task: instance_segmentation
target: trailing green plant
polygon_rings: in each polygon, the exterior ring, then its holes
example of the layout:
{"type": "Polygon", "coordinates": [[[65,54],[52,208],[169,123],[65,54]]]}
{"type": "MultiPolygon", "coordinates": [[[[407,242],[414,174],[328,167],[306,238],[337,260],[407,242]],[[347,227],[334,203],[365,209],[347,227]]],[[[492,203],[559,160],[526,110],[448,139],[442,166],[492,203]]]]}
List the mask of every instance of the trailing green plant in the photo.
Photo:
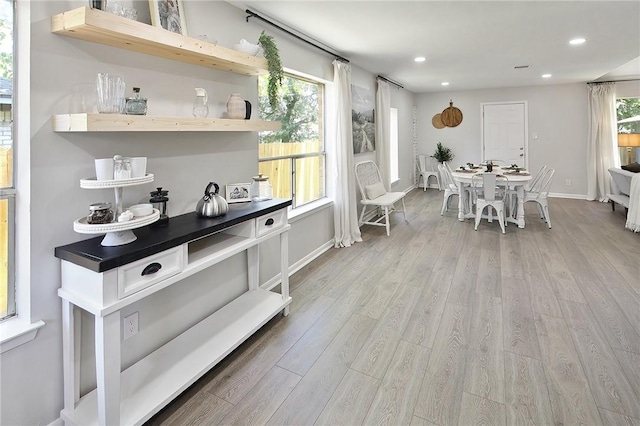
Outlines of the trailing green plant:
{"type": "Polygon", "coordinates": [[[438,141],[436,150],[432,156],[434,158],[440,163],[447,162],[451,161],[454,157],[454,155],[451,150],[450,148],[446,147],[440,142],[439,143],[438,141]]]}
{"type": "Polygon", "coordinates": [[[269,74],[268,85],[268,92],[269,104],[274,111],[277,107],[279,102],[279,92],[284,74],[279,54],[279,50],[273,37],[262,32],[258,40],[258,44],[262,47],[264,56],[267,62],[267,66],[269,74]]]}

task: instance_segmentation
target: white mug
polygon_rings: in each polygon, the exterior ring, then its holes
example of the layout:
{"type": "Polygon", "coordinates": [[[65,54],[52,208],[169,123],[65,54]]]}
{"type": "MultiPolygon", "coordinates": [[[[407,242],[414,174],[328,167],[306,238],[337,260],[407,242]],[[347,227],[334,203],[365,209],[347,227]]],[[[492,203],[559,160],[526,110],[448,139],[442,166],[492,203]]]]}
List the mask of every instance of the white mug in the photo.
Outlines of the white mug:
{"type": "Polygon", "coordinates": [[[114,163],[113,158],[105,158],[103,159],[95,159],[96,178],[98,181],[105,180],[113,180],[114,170],[114,163]]]}
{"type": "Polygon", "coordinates": [[[146,176],[147,157],[131,157],[131,170],[132,178],[138,178],[146,176]]]}

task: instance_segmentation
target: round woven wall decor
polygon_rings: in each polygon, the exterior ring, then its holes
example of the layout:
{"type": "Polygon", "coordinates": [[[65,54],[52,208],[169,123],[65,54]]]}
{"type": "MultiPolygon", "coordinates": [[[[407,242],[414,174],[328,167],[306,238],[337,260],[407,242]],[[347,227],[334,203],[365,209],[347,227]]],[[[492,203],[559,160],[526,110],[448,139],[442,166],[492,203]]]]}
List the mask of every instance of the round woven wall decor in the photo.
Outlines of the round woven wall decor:
{"type": "Polygon", "coordinates": [[[457,108],[453,106],[453,102],[450,99],[450,106],[444,109],[441,114],[441,119],[443,124],[448,127],[456,127],[461,123],[463,119],[463,115],[461,111],[457,108]]]}
{"type": "Polygon", "coordinates": [[[446,127],[442,121],[440,112],[439,114],[435,114],[432,119],[432,125],[437,129],[441,129],[445,127],[446,127]]]}

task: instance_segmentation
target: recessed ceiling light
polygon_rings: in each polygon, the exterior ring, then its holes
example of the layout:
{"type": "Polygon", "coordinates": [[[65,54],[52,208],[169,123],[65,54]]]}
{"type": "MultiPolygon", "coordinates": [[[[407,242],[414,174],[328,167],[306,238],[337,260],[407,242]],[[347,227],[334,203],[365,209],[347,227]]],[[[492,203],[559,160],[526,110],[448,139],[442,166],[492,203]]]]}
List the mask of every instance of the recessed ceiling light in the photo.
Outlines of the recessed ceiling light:
{"type": "Polygon", "coordinates": [[[414,60],[416,62],[424,62],[426,61],[426,57],[422,56],[417,56],[419,57],[415,57],[414,60]]]}
{"type": "Polygon", "coordinates": [[[449,82],[442,82],[441,85],[444,86],[448,86],[449,84],[449,82]]]}
{"type": "Polygon", "coordinates": [[[576,38],[571,40],[568,42],[572,45],[579,45],[585,43],[586,39],[584,38],[576,38]]]}
{"type": "Polygon", "coordinates": [[[552,74],[544,74],[540,77],[544,78],[548,78],[552,77],[552,74]]]}

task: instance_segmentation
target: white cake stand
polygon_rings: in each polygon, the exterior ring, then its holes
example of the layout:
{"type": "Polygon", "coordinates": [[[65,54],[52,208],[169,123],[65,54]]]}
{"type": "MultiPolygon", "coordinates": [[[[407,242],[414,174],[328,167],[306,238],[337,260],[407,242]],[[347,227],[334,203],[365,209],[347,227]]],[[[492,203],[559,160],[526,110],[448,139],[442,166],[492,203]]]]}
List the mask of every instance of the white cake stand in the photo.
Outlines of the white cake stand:
{"type": "Polygon", "coordinates": [[[137,238],[131,230],[145,226],[155,222],[159,219],[160,214],[157,209],[153,209],[153,213],[146,216],[136,217],[132,220],[124,222],[116,222],[105,224],[89,224],[86,217],[81,218],[74,221],[74,231],[79,233],[88,234],[99,234],[106,233],[105,237],[101,243],[102,246],[116,246],[126,244],[135,241],[137,238]]]}
{"type": "MultiPolygon", "coordinates": [[[[117,246],[131,243],[137,239],[136,235],[131,230],[156,222],[160,216],[158,209],[153,209],[153,213],[146,216],[136,217],[132,220],[124,222],[114,222],[106,224],[89,224],[86,217],[80,218],[74,221],[74,231],[79,233],[88,234],[106,234],[101,243],[102,246],[117,246]]],[[[98,180],[94,177],[81,179],[80,184],[81,188],[88,189],[114,189],[116,205],[114,216],[116,220],[123,210],[122,205],[122,192],[124,187],[138,185],[153,182],[154,178],[154,174],[148,174],[143,177],[118,180],[98,180]]]]}

